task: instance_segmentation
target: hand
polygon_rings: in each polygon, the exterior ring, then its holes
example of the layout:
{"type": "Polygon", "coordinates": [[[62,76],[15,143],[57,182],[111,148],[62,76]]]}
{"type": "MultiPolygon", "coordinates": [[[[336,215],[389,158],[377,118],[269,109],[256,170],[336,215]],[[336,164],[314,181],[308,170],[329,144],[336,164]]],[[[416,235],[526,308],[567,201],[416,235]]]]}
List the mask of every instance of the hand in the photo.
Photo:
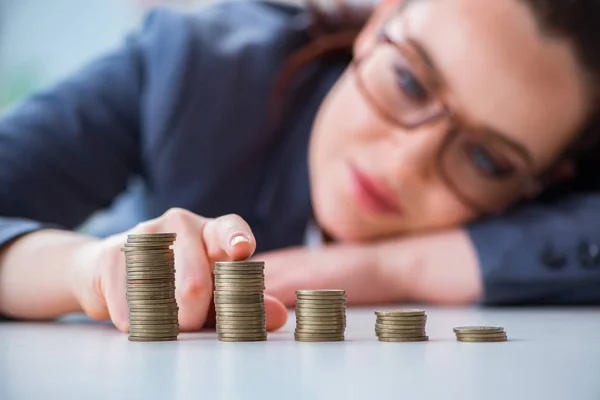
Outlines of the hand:
{"type": "MultiPolygon", "coordinates": [[[[213,219],[205,218],[185,210],[176,208],[168,211],[160,217],[140,224],[129,231],[90,244],[80,252],[79,263],[73,279],[73,290],[83,310],[91,317],[97,319],[110,318],[117,328],[125,333],[129,330],[128,307],[126,300],[126,281],[125,256],[120,249],[127,240],[127,234],[173,232],[177,234],[177,238],[173,246],[176,266],[176,298],[179,308],[179,323],[181,331],[195,331],[201,329],[209,320],[213,291],[212,269],[214,261],[245,260],[254,253],[256,244],[250,228],[242,218],[236,215],[229,215],[213,219]]],[[[284,325],[287,318],[287,310],[281,302],[270,296],[265,296],[266,320],[267,330],[275,330],[284,325]]]]}

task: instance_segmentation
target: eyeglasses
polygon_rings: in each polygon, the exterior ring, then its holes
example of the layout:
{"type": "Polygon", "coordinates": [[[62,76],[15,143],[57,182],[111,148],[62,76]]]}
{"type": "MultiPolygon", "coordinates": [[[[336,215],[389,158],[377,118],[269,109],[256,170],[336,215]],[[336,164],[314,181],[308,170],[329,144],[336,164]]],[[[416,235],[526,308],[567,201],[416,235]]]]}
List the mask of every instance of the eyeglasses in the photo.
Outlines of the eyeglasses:
{"type": "Polygon", "coordinates": [[[498,211],[519,197],[536,191],[539,185],[533,173],[532,160],[526,149],[501,135],[471,124],[451,110],[441,89],[441,84],[435,73],[412,42],[402,34],[401,40],[392,40],[387,23],[380,31],[376,43],[364,57],[352,60],[353,72],[360,92],[378,115],[389,123],[405,130],[412,130],[448,118],[450,127],[437,153],[436,168],[442,179],[464,204],[479,214],[488,214],[498,211]]]}

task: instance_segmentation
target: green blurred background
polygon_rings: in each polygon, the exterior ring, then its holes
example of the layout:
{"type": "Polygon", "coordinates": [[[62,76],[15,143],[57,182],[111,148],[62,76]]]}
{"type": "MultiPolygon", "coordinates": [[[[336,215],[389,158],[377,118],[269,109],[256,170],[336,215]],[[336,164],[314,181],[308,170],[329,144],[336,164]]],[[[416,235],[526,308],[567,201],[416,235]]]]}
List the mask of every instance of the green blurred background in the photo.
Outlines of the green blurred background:
{"type": "Polygon", "coordinates": [[[174,7],[190,7],[203,1],[179,0],[162,1],[158,0],[0,0],[0,111],[30,94],[51,84],[73,72],[92,59],[118,45],[127,33],[136,27],[148,8],[161,2],[174,7]]]}

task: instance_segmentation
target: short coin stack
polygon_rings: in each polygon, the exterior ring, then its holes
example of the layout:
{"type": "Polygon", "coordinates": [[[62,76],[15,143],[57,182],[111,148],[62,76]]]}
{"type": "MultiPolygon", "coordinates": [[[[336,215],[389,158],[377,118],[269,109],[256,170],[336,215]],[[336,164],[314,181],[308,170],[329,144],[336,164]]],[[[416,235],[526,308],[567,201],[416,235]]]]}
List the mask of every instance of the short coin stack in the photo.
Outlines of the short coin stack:
{"type": "Polygon", "coordinates": [[[296,319],[295,340],[305,342],[344,341],[344,336],[346,324],[346,316],[345,312],[346,304],[346,295],[344,290],[297,290],[297,294],[295,311],[296,319]]]}
{"type": "Polygon", "coordinates": [[[428,341],[425,328],[427,317],[424,310],[391,310],[389,311],[375,311],[376,319],[375,332],[380,342],[417,342],[428,341]]]}
{"type": "Polygon", "coordinates": [[[265,287],[264,276],[264,262],[256,261],[235,261],[233,262],[216,262],[214,271],[215,281],[214,299],[216,312],[216,328],[219,341],[232,342],[267,341],[266,322],[264,303],[264,291],[265,287]]]}
{"type": "Polygon", "coordinates": [[[507,341],[507,337],[506,333],[502,327],[480,326],[466,326],[462,327],[457,327],[453,329],[456,335],[457,341],[464,342],[503,342],[507,341]]]}
{"type": "Polygon", "coordinates": [[[126,275],[127,283],[126,296],[129,308],[130,334],[129,341],[171,341],[176,340],[179,333],[178,314],[178,308],[175,297],[175,275],[174,254],[171,246],[177,237],[175,233],[158,233],[156,234],[130,234],[122,249],[126,258],[126,275]]]}

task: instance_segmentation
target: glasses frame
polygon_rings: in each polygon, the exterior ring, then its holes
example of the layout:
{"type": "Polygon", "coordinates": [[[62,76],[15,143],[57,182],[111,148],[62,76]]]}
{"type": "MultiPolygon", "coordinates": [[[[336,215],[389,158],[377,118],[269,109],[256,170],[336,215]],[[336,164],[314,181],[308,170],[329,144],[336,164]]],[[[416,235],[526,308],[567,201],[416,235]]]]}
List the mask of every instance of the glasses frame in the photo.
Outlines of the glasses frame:
{"type": "MultiPolygon", "coordinates": [[[[378,103],[368,89],[366,84],[358,71],[363,62],[368,59],[377,48],[382,45],[391,45],[409,61],[413,58],[403,47],[410,47],[410,41],[403,34],[400,41],[391,38],[386,29],[390,21],[388,21],[378,30],[377,39],[370,49],[360,58],[354,57],[351,62],[350,68],[360,93],[375,112],[384,120],[391,125],[406,130],[414,130],[429,125],[442,119],[448,119],[450,126],[436,154],[436,170],[444,182],[457,196],[465,205],[477,214],[485,215],[497,213],[499,208],[491,209],[472,200],[459,189],[457,185],[444,169],[442,165],[444,155],[450,145],[457,136],[471,133],[468,137],[472,137],[473,133],[485,135],[487,139],[498,141],[514,151],[516,156],[521,159],[525,168],[517,168],[518,179],[521,187],[520,191],[515,202],[520,198],[532,196],[540,190],[541,182],[534,173],[534,165],[532,156],[525,147],[501,135],[470,123],[458,113],[452,110],[451,103],[444,91],[440,92],[439,88],[433,87],[426,82],[422,82],[433,94],[441,106],[441,112],[429,117],[418,123],[410,124],[403,122],[380,107],[378,103]],[[464,127],[469,129],[460,129],[464,127]]],[[[437,76],[436,71],[431,70],[426,62],[421,62],[428,71],[428,76],[437,76]]]]}

